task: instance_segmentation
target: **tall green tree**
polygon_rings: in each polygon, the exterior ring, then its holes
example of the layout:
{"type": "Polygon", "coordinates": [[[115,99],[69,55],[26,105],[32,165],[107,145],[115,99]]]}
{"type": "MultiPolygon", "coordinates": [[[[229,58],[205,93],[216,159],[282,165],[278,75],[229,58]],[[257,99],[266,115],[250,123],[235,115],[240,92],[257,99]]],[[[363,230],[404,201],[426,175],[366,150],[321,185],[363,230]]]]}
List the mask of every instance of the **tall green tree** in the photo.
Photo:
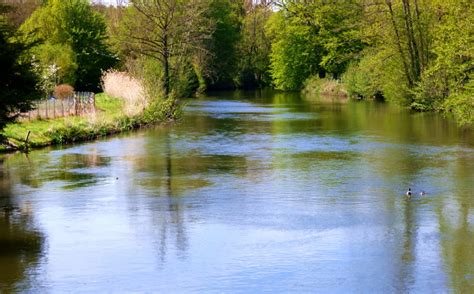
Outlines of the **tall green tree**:
{"type": "Polygon", "coordinates": [[[103,70],[110,68],[116,60],[114,56],[109,50],[106,43],[107,37],[107,30],[105,20],[101,14],[93,10],[88,0],[49,0],[45,5],[35,11],[31,16],[19,29],[33,38],[37,41],[50,44],[52,46],[69,46],[74,53],[71,62],[77,62],[77,69],[75,73],[75,81],[76,88],[84,90],[98,90],[100,87],[100,78],[103,70]]]}
{"type": "Polygon", "coordinates": [[[179,87],[179,78],[187,68],[192,68],[193,59],[204,49],[204,40],[208,39],[211,31],[211,26],[205,17],[208,2],[199,0],[132,0],[123,20],[121,34],[119,38],[123,50],[133,57],[148,56],[161,64],[161,73],[155,73],[161,75],[163,89],[166,97],[170,97],[171,91],[179,87]]]}
{"type": "Polygon", "coordinates": [[[431,65],[424,73],[415,98],[417,104],[429,105],[434,108],[453,112],[461,124],[474,124],[474,2],[465,0],[446,0],[442,1],[437,0],[438,11],[437,15],[438,25],[434,28],[431,52],[433,56],[431,65]],[[442,106],[438,106],[442,100],[442,106]]]}
{"type": "MultiPolygon", "coordinates": [[[[1,132],[7,123],[14,121],[19,113],[31,109],[31,103],[37,94],[35,75],[31,72],[29,63],[22,58],[29,47],[15,39],[13,29],[7,23],[3,13],[0,16],[0,66],[1,70],[0,79],[0,140],[1,138],[1,132]]],[[[5,11],[5,6],[0,4],[0,12],[5,11]]]]}
{"type": "Polygon", "coordinates": [[[277,88],[292,90],[300,89],[305,81],[309,76],[317,74],[322,78],[328,73],[337,79],[344,72],[349,62],[357,56],[365,46],[361,36],[359,24],[363,16],[363,6],[355,0],[335,1],[308,0],[304,1],[293,0],[281,2],[281,10],[270,19],[269,26],[269,31],[272,38],[271,73],[277,88]]]}
{"type": "Polygon", "coordinates": [[[288,16],[286,12],[282,11],[276,13],[269,19],[267,30],[272,39],[272,43],[270,59],[271,60],[270,71],[276,88],[283,90],[299,90],[302,86],[304,81],[310,76],[317,73],[321,70],[320,63],[322,59],[322,47],[318,39],[314,27],[306,25],[301,25],[299,18],[288,16]]]}
{"type": "Polygon", "coordinates": [[[241,30],[243,14],[243,1],[221,0],[211,0],[208,8],[207,15],[215,25],[211,37],[207,43],[208,51],[211,53],[206,66],[207,76],[207,88],[214,89],[233,88],[235,85],[235,78],[237,74],[238,66],[238,44],[241,38],[240,30],[241,30]]]}
{"type": "Polygon", "coordinates": [[[240,87],[247,88],[263,87],[271,85],[271,78],[269,74],[271,45],[270,39],[265,30],[265,26],[268,20],[273,13],[270,6],[262,4],[257,5],[250,3],[247,8],[245,16],[243,20],[241,34],[241,40],[239,43],[239,72],[238,83],[240,87]]]}

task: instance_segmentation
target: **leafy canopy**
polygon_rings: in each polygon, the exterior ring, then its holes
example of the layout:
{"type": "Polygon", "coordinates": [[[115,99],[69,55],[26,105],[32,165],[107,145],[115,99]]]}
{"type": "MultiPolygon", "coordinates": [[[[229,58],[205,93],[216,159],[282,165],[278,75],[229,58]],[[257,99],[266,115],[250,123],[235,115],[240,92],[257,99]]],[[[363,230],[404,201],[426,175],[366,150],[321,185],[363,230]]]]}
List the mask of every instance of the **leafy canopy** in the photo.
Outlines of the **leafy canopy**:
{"type": "MultiPolygon", "coordinates": [[[[28,35],[31,41],[38,41],[49,44],[47,48],[54,52],[53,48],[59,48],[56,46],[70,47],[74,54],[68,57],[69,61],[67,66],[63,64],[65,71],[70,71],[75,67],[74,63],[78,64],[75,72],[76,88],[88,90],[97,90],[99,86],[99,82],[102,71],[112,66],[115,60],[114,56],[109,51],[106,44],[107,36],[106,24],[102,15],[92,9],[91,4],[86,0],[49,0],[47,4],[37,9],[25,23],[19,29],[28,35]]],[[[43,61],[51,61],[51,58],[43,58],[43,61]]],[[[64,56],[61,59],[63,62],[66,58],[64,56]]],[[[66,79],[73,80],[70,76],[66,79]]],[[[48,63],[43,66],[49,66],[48,63]]]]}
{"type": "Polygon", "coordinates": [[[4,17],[0,15],[0,67],[3,71],[0,75],[0,133],[7,123],[11,122],[15,119],[19,112],[28,111],[31,107],[31,103],[37,94],[35,88],[36,82],[34,74],[30,70],[30,65],[22,58],[25,52],[29,47],[24,44],[15,40],[12,28],[8,26],[4,17]]]}

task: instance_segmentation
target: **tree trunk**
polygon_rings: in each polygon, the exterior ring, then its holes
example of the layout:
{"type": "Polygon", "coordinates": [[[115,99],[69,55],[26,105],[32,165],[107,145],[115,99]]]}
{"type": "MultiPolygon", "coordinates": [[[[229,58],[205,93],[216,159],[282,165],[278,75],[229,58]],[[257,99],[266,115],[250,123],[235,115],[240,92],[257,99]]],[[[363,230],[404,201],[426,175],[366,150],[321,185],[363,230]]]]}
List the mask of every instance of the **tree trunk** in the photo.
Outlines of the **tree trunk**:
{"type": "Polygon", "coordinates": [[[166,35],[164,36],[163,61],[164,72],[163,81],[164,85],[163,85],[165,93],[165,99],[169,98],[170,89],[170,85],[169,66],[169,53],[168,42],[168,38],[166,35]]]}
{"type": "Polygon", "coordinates": [[[424,39],[425,38],[424,33],[422,30],[422,22],[420,18],[421,13],[419,8],[418,1],[414,0],[415,8],[415,12],[417,24],[417,28],[419,36],[420,52],[419,51],[420,55],[421,66],[420,68],[422,72],[427,65],[428,59],[428,51],[427,44],[424,39]]]}
{"type": "Polygon", "coordinates": [[[408,37],[409,47],[409,53],[411,60],[411,64],[414,82],[419,81],[421,73],[420,67],[419,50],[416,40],[413,27],[413,22],[410,5],[410,0],[402,0],[403,7],[405,24],[407,37],[408,37]]]}
{"type": "Polygon", "coordinates": [[[411,77],[409,69],[403,49],[401,43],[401,39],[399,31],[395,20],[395,16],[393,10],[391,0],[385,0],[385,2],[389,10],[390,15],[392,24],[396,37],[396,41],[398,50],[403,64],[405,75],[407,79],[409,88],[413,87],[413,81],[411,77]]]}

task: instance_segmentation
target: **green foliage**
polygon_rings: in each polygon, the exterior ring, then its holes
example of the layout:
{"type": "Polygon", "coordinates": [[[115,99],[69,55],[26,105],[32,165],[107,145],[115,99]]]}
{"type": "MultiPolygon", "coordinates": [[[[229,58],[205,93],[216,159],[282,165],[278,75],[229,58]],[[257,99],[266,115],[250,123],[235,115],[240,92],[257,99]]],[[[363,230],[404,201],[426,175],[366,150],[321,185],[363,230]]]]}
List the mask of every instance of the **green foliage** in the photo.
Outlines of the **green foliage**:
{"type": "MultiPolygon", "coordinates": [[[[0,76],[0,133],[6,124],[13,121],[17,116],[19,112],[30,110],[32,101],[36,96],[36,81],[34,76],[27,61],[22,57],[29,46],[19,41],[15,41],[13,31],[7,24],[3,15],[0,15],[0,66],[2,73],[0,76]]],[[[0,5],[0,9],[4,6],[0,5]]]]}
{"type": "Polygon", "coordinates": [[[284,6],[285,10],[280,11],[272,16],[268,24],[268,29],[272,38],[271,71],[276,87],[285,90],[296,90],[301,88],[304,82],[309,76],[318,74],[323,78],[327,72],[337,79],[344,71],[347,65],[364,47],[361,34],[358,25],[362,17],[362,7],[355,1],[339,1],[332,3],[328,3],[321,1],[313,1],[303,3],[298,1],[288,1],[284,6]]]}
{"type": "Polygon", "coordinates": [[[383,73],[383,63],[373,52],[367,51],[359,61],[355,61],[349,65],[347,71],[343,74],[342,79],[347,88],[349,96],[357,98],[366,98],[370,99],[375,97],[381,95],[383,87],[382,77],[383,73]]]}
{"type": "Polygon", "coordinates": [[[474,94],[472,83],[472,78],[474,70],[474,51],[472,47],[474,43],[474,6],[471,1],[443,1],[437,4],[439,10],[443,13],[437,25],[433,27],[432,59],[429,67],[423,72],[421,80],[415,89],[415,96],[411,107],[420,110],[447,110],[453,112],[462,124],[474,121],[472,117],[472,98],[474,94]]]}
{"type": "Polygon", "coordinates": [[[422,1],[410,0],[382,2],[367,9],[364,34],[370,39],[372,56],[365,56],[354,69],[345,74],[345,81],[349,83],[349,92],[369,98],[373,89],[379,88],[387,99],[420,111],[452,111],[461,123],[466,123],[473,120],[469,109],[472,103],[473,90],[468,86],[472,81],[474,51],[471,46],[474,42],[474,5],[472,1],[436,0],[422,1]],[[376,67],[375,75],[365,71],[366,59],[376,67]]]}
{"type": "MultiPolygon", "coordinates": [[[[39,52],[46,48],[48,52],[44,53],[39,60],[43,62],[61,62],[63,66],[64,76],[69,82],[73,79],[71,75],[75,67],[75,86],[81,90],[98,90],[101,73],[112,65],[116,60],[109,51],[106,44],[106,25],[103,16],[92,9],[90,3],[85,0],[49,0],[47,4],[37,9],[25,23],[19,29],[29,35],[32,40],[48,43],[42,48],[37,48],[33,51],[39,52]],[[66,51],[55,58],[54,54],[62,50],[66,51]]],[[[46,68],[51,64],[41,64],[46,68]]]]}
{"type": "Polygon", "coordinates": [[[163,88],[164,96],[168,97],[173,92],[180,92],[188,87],[188,81],[182,81],[190,76],[194,79],[192,73],[194,65],[203,65],[205,48],[204,43],[210,36],[213,26],[211,22],[205,16],[209,2],[202,0],[185,1],[181,0],[158,0],[152,1],[134,0],[128,8],[121,23],[119,38],[122,45],[122,50],[133,58],[138,59],[144,56],[154,59],[160,63],[161,71],[154,74],[160,74],[161,81],[159,85],[163,88]]]}
{"type": "Polygon", "coordinates": [[[55,83],[63,83],[74,84],[76,78],[75,74],[78,66],[76,62],[76,56],[74,52],[70,46],[63,44],[57,44],[45,43],[35,47],[31,50],[33,55],[34,61],[37,62],[38,66],[41,67],[40,71],[43,72],[51,65],[55,65],[58,69],[55,83]]]}
{"type": "Polygon", "coordinates": [[[366,46],[362,40],[362,33],[359,27],[363,14],[363,6],[358,3],[358,1],[350,0],[348,1],[337,1],[337,3],[317,3],[312,6],[319,30],[318,34],[324,49],[324,53],[320,65],[326,71],[332,74],[334,78],[338,78],[346,69],[349,62],[358,57],[358,53],[366,46]]]}
{"type": "Polygon", "coordinates": [[[257,6],[247,12],[243,20],[241,34],[241,40],[239,44],[239,52],[240,60],[239,65],[238,86],[244,88],[251,88],[269,86],[272,82],[271,77],[269,72],[270,64],[271,43],[269,37],[266,33],[265,26],[272,12],[269,8],[257,6]]]}
{"type": "Polygon", "coordinates": [[[272,39],[272,49],[270,57],[271,63],[270,69],[273,81],[277,89],[286,90],[299,90],[303,86],[303,82],[310,76],[318,72],[321,59],[321,47],[317,45],[318,40],[311,27],[307,26],[300,26],[296,20],[286,18],[282,11],[271,16],[268,25],[268,32],[272,39]]]}
{"type": "Polygon", "coordinates": [[[452,112],[458,121],[462,125],[470,125],[474,124],[474,81],[471,76],[470,82],[466,85],[464,90],[462,91],[451,94],[445,101],[443,106],[444,106],[446,110],[452,112]]]}
{"type": "Polygon", "coordinates": [[[237,73],[238,59],[238,43],[241,37],[240,32],[243,7],[241,2],[228,0],[211,0],[209,6],[207,13],[209,18],[215,25],[214,30],[208,42],[208,50],[213,53],[207,65],[208,76],[207,83],[209,89],[213,89],[234,88],[234,78],[237,73]]]}
{"type": "Polygon", "coordinates": [[[150,124],[158,122],[166,122],[175,120],[180,117],[181,117],[184,105],[180,103],[177,99],[173,97],[169,97],[168,99],[156,100],[152,101],[152,102],[147,108],[143,116],[144,123],[150,124]]]}

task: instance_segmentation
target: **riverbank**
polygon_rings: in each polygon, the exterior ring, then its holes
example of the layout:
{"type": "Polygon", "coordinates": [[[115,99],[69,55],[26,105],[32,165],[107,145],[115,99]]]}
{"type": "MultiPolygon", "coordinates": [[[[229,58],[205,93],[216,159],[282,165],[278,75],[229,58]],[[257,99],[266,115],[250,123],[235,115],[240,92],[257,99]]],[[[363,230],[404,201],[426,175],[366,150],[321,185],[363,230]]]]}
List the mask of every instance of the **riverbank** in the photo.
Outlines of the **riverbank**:
{"type": "MultiPolygon", "coordinates": [[[[321,99],[323,97],[332,101],[346,102],[350,99],[359,100],[374,100],[385,101],[383,91],[365,81],[361,81],[347,75],[342,81],[328,78],[321,78],[314,76],[307,79],[301,92],[304,97],[321,99]]],[[[435,98],[426,98],[425,105],[416,101],[417,98],[410,103],[408,100],[402,103],[396,101],[388,100],[389,101],[416,112],[435,112],[440,113],[446,117],[450,117],[456,121],[459,126],[470,128],[474,127],[474,97],[464,93],[465,94],[456,94],[456,99],[448,98],[443,102],[426,102],[435,98]]]]}
{"type": "Polygon", "coordinates": [[[21,150],[28,148],[36,148],[91,140],[102,137],[130,130],[152,123],[159,122],[162,118],[150,116],[148,111],[133,115],[127,115],[124,110],[124,102],[122,99],[114,98],[104,93],[96,94],[96,113],[83,116],[67,117],[49,120],[20,121],[9,125],[4,129],[3,134],[8,140],[8,145],[0,145],[0,152],[7,152],[21,150]],[[28,143],[25,141],[29,130],[30,132],[28,143]]]}

